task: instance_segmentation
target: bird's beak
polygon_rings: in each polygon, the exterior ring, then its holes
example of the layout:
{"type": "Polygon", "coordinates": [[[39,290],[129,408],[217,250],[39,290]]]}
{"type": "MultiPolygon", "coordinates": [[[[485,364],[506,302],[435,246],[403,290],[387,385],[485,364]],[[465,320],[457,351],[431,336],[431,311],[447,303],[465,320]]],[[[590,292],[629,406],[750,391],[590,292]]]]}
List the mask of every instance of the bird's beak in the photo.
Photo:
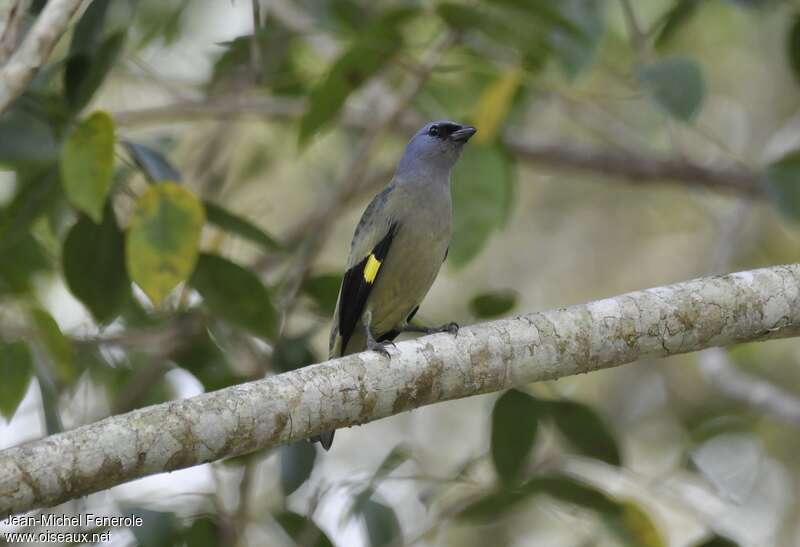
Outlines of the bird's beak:
{"type": "Polygon", "coordinates": [[[450,136],[450,140],[461,143],[467,142],[477,131],[475,127],[469,126],[464,126],[459,129],[453,132],[450,136]]]}

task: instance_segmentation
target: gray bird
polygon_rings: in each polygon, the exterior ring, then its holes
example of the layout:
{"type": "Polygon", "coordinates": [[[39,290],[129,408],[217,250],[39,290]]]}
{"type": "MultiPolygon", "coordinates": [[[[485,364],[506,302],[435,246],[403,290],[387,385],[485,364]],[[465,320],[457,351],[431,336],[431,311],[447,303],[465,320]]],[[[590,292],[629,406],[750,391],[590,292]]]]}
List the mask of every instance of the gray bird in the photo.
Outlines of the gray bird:
{"type": "MultiPolygon", "coordinates": [[[[368,205],[356,227],[338,299],[330,336],[329,357],[333,358],[371,349],[388,356],[387,346],[402,332],[418,332],[427,334],[446,331],[457,333],[458,326],[453,322],[436,328],[413,327],[410,322],[434,281],[447,254],[451,236],[452,206],[450,187],[450,174],[465,144],[477,131],[474,127],[447,121],[436,121],[427,124],[411,139],[390,182],[368,205]]],[[[335,430],[311,438],[311,442],[320,442],[326,451],[332,446],[335,430]]]]}

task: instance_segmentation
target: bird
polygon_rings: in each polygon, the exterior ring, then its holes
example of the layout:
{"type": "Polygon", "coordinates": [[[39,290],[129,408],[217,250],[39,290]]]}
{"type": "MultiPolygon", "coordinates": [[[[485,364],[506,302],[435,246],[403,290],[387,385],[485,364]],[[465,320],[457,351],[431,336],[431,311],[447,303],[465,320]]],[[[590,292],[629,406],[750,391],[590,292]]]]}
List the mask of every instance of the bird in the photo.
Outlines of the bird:
{"type": "MultiPolygon", "coordinates": [[[[369,203],[355,228],[333,318],[329,342],[329,359],[367,350],[376,351],[389,358],[388,347],[394,345],[392,340],[405,331],[428,334],[438,332],[458,333],[458,325],[454,322],[430,329],[410,323],[434,281],[448,253],[452,226],[452,200],[450,186],[450,176],[464,146],[477,131],[475,127],[445,120],[428,122],[410,140],[389,183],[369,203]]],[[[310,438],[310,442],[319,442],[326,451],[332,447],[335,429],[310,438]]]]}

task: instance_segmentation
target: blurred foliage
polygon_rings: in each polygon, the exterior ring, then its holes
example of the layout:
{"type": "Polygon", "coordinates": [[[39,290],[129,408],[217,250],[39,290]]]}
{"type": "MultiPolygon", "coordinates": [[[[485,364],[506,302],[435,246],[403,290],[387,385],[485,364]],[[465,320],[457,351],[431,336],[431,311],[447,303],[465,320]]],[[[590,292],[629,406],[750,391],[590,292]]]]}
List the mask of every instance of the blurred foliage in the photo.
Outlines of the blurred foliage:
{"type": "Polygon", "coordinates": [[[654,100],[670,115],[681,121],[690,121],[700,110],[705,93],[704,82],[701,69],[697,63],[689,59],[677,58],[666,58],[655,63],[643,66],[639,70],[638,75],[642,84],[651,94],[654,100]]]}
{"type": "Polygon", "coordinates": [[[478,294],[470,300],[469,307],[474,316],[481,319],[498,317],[506,315],[515,307],[518,299],[518,294],[512,290],[500,290],[478,294]]]}
{"type": "Polygon", "coordinates": [[[31,354],[26,344],[21,341],[3,343],[0,347],[0,370],[3,380],[0,401],[0,414],[8,419],[14,414],[26,391],[32,376],[33,368],[31,354]]]}
{"type": "MultiPolygon", "coordinates": [[[[788,219],[800,219],[800,141],[776,137],[796,131],[796,101],[763,110],[786,86],[794,97],[800,84],[800,6],[790,1],[665,0],[629,3],[637,13],[642,43],[632,39],[621,1],[595,0],[396,1],[310,0],[261,4],[261,20],[227,18],[244,4],[157,0],[95,0],[87,5],[46,66],[0,121],[0,422],[18,423],[25,395],[38,388],[46,432],[185,395],[186,385],[208,391],[322,361],[343,272],[319,263],[303,229],[334,231],[330,223],[319,228],[313,213],[335,199],[335,184],[360,136],[374,131],[396,148],[395,129],[379,127],[387,96],[420,73],[425,48],[447,37],[447,52],[407,107],[409,117],[454,118],[480,128],[453,173],[454,231],[448,261],[458,279],[459,314],[481,320],[529,309],[557,291],[559,305],[578,293],[562,291],[557,263],[592,281],[600,254],[590,232],[582,248],[570,248],[566,234],[601,226],[626,245],[625,220],[637,221],[647,233],[697,234],[692,215],[716,210],[716,199],[676,190],[669,213],[567,175],[556,183],[537,177],[535,213],[520,205],[531,177],[505,136],[562,139],[639,150],[667,147],[704,165],[712,127],[734,133],[740,114],[752,111],[771,121],[770,130],[744,131],[743,145],[720,146],[731,163],[757,163],[767,196],[788,219]],[[782,74],[756,72],[766,92],[735,109],[747,75],[771,50],[740,40],[752,57],[737,64],[713,58],[746,28],[767,27],[780,43],[782,74]],[[174,125],[167,112],[156,130],[138,130],[127,106],[151,106],[164,98],[190,120],[174,125]],[[526,229],[545,231],[553,247],[534,250],[534,233],[513,234],[500,255],[490,250],[501,231],[519,218],[526,229]],[[523,278],[555,280],[531,296],[515,283],[523,278]],[[72,312],[57,295],[62,284],[78,304],[72,312]],[[211,5],[226,19],[208,19],[211,5]],[[586,124],[587,111],[602,121],[586,124]]],[[[165,490],[159,504],[118,508],[144,518],[144,526],[129,530],[140,545],[346,545],[336,539],[375,546],[516,544],[546,523],[575,545],[660,546],[678,544],[679,525],[664,519],[650,480],[640,462],[672,457],[677,471],[725,501],[738,500],[724,522],[683,505],[703,529],[690,540],[696,547],[747,545],[732,529],[752,514],[772,513],[788,539],[797,501],[780,511],[747,505],[765,485],[797,482],[796,436],[737,403],[709,395],[686,366],[677,380],[660,371],[630,386],[622,380],[590,397],[560,386],[506,392],[495,399],[487,429],[476,419],[463,430],[483,449],[470,454],[449,421],[431,441],[423,428],[402,430],[406,438],[353,448],[339,438],[331,455],[305,442],[227,460],[210,493],[181,497],[165,490]],[[674,427],[685,444],[668,452],[657,437],[674,427]],[[337,482],[325,476],[336,466],[360,468],[337,482]],[[651,414],[662,399],[670,406],[669,419],[651,414]],[[778,459],[786,468],[778,478],[767,473],[778,459]],[[646,482],[635,496],[620,483],[646,482]],[[402,440],[380,460],[368,458],[402,440]],[[633,419],[619,409],[638,406],[633,419]]],[[[796,259],[797,240],[790,225],[768,211],[759,218],[750,265],[796,259]]],[[[762,370],[761,361],[796,362],[795,350],[758,347],[735,351],[736,365],[786,386],[800,386],[798,373],[762,370]]],[[[664,240],[653,238],[640,255],[678,262],[664,240]]],[[[625,273],[642,269],[629,252],[614,267],[625,273]]],[[[45,2],[36,1],[25,23],[31,23],[45,2]]],[[[694,276],[706,273],[706,265],[686,267],[694,276]]],[[[346,194],[345,199],[362,204],[367,195],[346,194]]],[[[332,214],[345,217],[349,202],[332,214]]]]}

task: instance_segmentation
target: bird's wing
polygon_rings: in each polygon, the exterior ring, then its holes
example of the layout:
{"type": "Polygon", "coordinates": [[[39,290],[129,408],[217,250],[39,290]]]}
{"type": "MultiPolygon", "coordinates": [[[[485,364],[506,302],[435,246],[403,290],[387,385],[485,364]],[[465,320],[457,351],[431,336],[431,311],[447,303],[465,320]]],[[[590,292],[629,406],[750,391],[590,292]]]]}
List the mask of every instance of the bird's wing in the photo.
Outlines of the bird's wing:
{"type": "Polygon", "coordinates": [[[381,271],[381,266],[387,255],[399,227],[398,222],[394,222],[380,235],[381,239],[368,252],[345,272],[340,291],[337,309],[338,334],[341,338],[340,351],[344,351],[364,310],[367,299],[381,271]]]}
{"type": "Polygon", "coordinates": [[[394,204],[397,192],[394,191],[394,185],[390,184],[374,197],[366,208],[359,221],[354,232],[347,264],[348,270],[369,254],[374,247],[379,243],[391,224],[391,209],[394,204]]]}

